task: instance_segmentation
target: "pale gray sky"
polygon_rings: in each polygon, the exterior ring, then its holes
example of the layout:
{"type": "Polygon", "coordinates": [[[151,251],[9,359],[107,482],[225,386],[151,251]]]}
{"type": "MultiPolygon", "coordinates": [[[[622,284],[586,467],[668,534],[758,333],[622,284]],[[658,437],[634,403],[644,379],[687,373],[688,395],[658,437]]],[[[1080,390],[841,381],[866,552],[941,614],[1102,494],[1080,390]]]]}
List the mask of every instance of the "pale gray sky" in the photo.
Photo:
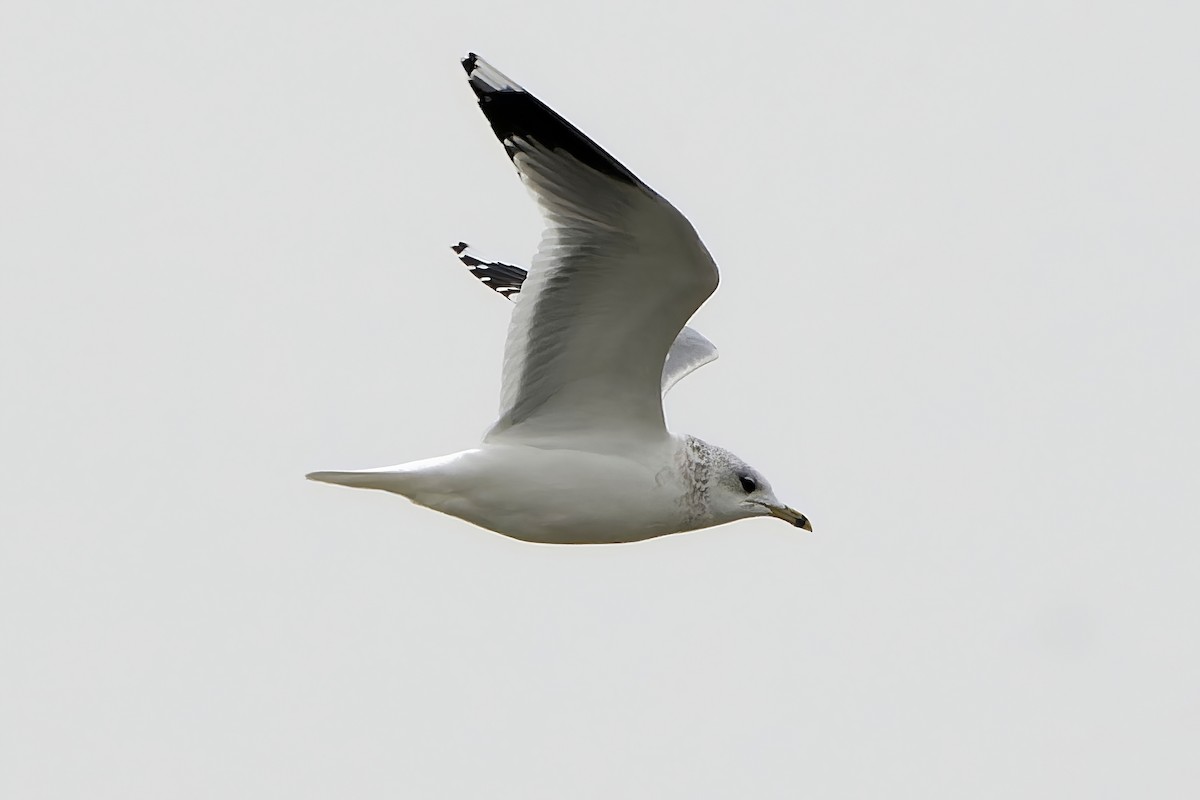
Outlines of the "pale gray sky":
{"type": "Polygon", "coordinates": [[[0,348],[5,377],[0,428],[0,796],[15,798],[830,798],[1193,797],[1200,786],[1200,582],[1200,321],[1198,13],[1186,3],[738,3],[699,12],[693,3],[52,3],[9,0],[0,13],[0,348]],[[768,474],[783,499],[810,515],[815,535],[763,519],[633,546],[573,549],[522,545],[387,496],[305,483],[310,469],[379,466],[469,447],[493,418],[508,305],[465,274],[446,247],[461,238],[522,264],[540,234],[536,213],[474,103],[457,58],[473,48],[581,127],[690,217],[723,269],[723,285],[695,319],[723,356],[678,386],[667,408],[672,427],[729,447],[768,474]]]}

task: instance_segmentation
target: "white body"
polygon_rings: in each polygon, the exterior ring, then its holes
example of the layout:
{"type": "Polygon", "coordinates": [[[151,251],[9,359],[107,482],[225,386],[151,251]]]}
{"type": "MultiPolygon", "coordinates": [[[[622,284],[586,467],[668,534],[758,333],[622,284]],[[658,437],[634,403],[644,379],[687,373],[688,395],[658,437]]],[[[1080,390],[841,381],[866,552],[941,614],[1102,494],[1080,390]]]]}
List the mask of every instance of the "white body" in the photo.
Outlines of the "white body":
{"type": "Polygon", "coordinates": [[[446,456],[367,471],[314,473],[313,479],[350,486],[385,490],[407,497],[416,503],[520,540],[564,544],[586,544],[631,542],[727,522],[744,514],[715,519],[706,508],[703,491],[680,479],[697,448],[689,437],[670,436],[658,441],[629,447],[621,454],[490,444],[446,456]]]}

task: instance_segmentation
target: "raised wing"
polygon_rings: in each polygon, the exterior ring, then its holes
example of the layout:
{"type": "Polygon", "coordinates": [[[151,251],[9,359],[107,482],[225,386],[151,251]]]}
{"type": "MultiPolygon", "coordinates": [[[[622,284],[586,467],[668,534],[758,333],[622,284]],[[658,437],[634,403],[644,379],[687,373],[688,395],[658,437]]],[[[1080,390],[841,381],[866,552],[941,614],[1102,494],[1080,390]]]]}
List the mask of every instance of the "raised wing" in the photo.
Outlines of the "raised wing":
{"type": "Polygon", "coordinates": [[[668,351],[688,319],[717,286],[718,274],[713,260],[685,218],[600,147],[517,84],[473,54],[462,61],[481,108],[540,207],[548,225],[513,314],[506,343],[500,416],[486,439],[510,438],[528,444],[546,443],[618,446],[621,439],[665,436],[660,387],[668,351]]]}
{"type": "MultiPolygon", "coordinates": [[[[661,379],[661,393],[664,397],[670,389],[684,377],[700,367],[717,359],[719,354],[714,344],[696,330],[685,326],[679,333],[672,344],[663,367],[661,379]]],[[[452,247],[460,262],[468,268],[475,277],[502,296],[515,300],[527,275],[527,270],[517,266],[489,259],[464,242],[460,242],[452,247]]]]}

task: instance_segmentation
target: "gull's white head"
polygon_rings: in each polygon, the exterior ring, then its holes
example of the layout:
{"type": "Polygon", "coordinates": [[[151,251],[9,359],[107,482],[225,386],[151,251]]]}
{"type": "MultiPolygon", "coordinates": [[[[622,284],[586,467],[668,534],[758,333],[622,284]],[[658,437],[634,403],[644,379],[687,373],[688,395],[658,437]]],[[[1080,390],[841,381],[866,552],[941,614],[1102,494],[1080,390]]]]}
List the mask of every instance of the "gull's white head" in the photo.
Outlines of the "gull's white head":
{"type": "Polygon", "coordinates": [[[689,435],[685,448],[689,471],[695,481],[690,500],[696,507],[695,511],[713,520],[708,524],[717,524],[757,516],[775,516],[796,527],[812,531],[811,525],[804,515],[779,501],[765,476],[730,452],[689,435]]]}

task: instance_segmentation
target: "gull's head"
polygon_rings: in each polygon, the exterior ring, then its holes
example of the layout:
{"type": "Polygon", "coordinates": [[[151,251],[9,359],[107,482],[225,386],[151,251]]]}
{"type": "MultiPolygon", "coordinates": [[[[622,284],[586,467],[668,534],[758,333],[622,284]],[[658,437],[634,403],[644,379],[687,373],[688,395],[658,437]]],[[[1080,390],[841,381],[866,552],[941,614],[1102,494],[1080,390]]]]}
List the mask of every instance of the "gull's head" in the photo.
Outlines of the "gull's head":
{"type": "Polygon", "coordinates": [[[772,516],[783,520],[793,526],[812,531],[811,524],[803,514],[784,504],[776,497],[767,479],[755,469],[743,464],[730,470],[730,474],[718,483],[720,488],[713,492],[715,504],[728,505],[735,504],[741,512],[740,516],[772,516]]]}
{"type": "Polygon", "coordinates": [[[728,451],[688,436],[694,471],[704,475],[705,503],[709,514],[720,522],[759,516],[773,516],[804,530],[812,531],[811,524],[803,514],[781,502],[776,496],[768,480],[759,472],[728,451]]]}

